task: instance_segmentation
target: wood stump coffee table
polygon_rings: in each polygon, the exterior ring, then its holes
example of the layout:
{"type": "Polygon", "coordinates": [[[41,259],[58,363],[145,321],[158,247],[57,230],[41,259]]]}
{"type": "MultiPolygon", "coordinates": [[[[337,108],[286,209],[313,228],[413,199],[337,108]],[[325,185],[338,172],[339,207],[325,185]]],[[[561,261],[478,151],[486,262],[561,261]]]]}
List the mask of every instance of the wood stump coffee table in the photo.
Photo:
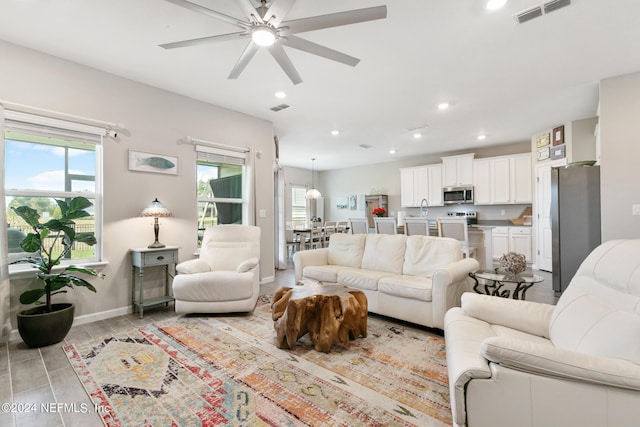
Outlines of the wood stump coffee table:
{"type": "Polygon", "coordinates": [[[293,287],[283,287],[277,290],[274,296],[272,304],[272,317],[277,335],[277,348],[288,349],[294,348],[296,341],[308,332],[316,351],[328,353],[335,342],[345,343],[352,339],[367,336],[367,298],[363,292],[340,285],[327,285],[316,281],[306,280],[298,283],[293,287]]]}

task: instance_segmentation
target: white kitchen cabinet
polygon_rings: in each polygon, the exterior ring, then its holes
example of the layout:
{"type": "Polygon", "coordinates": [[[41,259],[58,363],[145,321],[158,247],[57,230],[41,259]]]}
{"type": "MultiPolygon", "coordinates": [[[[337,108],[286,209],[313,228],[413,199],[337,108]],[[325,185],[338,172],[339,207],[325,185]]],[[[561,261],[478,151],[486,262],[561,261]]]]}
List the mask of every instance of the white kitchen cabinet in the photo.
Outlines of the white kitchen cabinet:
{"type": "Polygon", "coordinates": [[[493,257],[495,260],[499,259],[502,255],[508,252],[514,252],[524,254],[527,262],[532,262],[532,244],[531,227],[494,227],[492,235],[493,257]]]}
{"type": "Polygon", "coordinates": [[[443,163],[443,187],[452,187],[466,185],[473,185],[473,161],[475,154],[473,153],[466,154],[446,157],[442,157],[443,163]]]}
{"type": "Polygon", "coordinates": [[[420,207],[421,201],[425,198],[428,202],[429,206],[442,206],[442,164],[435,164],[401,169],[401,207],[420,207]]]}
{"type": "Polygon", "coordinates": [[[473,160],[473,172],[474,200],[476,205],[509,204],[525,204],[532,203],[531,157],[529,153],[524,154],[477,159],[473,160]]]}

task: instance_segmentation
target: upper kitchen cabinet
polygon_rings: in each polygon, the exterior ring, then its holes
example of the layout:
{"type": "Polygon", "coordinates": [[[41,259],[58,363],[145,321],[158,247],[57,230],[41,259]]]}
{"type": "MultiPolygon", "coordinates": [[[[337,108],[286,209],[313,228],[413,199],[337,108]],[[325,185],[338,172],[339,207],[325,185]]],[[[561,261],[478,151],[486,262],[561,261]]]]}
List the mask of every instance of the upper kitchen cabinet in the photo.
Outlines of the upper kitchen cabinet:
{"type": "Polygon", "coordinates": [[[401,169],[401,203],[402,207],[419,207],[423,199],[427,200],[429,206],[442,206],[442,164],[435,164],[401,169]]]}
{"type": "Polygon", "coordinates": [[[474,160],[473,167],[474,201],[476,205],[507,204],[527,204],[532,203],[532,181],[531,156],[528,152],[523,154],[479,159],[474,160]]]}
{"type": "Polygon", "coordinates": [[[443,163],[443,187],[453,187],[473,184],[473,162],[475,154],[473,153],[466,154],[446,157],[442,157],[443,163]]]}

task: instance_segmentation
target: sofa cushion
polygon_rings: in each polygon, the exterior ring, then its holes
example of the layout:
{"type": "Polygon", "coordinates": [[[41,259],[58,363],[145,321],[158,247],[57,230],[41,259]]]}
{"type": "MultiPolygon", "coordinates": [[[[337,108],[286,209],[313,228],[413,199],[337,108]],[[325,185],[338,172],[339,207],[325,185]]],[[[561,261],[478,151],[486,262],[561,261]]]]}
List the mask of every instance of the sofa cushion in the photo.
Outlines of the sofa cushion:
{"type": "Polygon", "coordinates": [[[380,279],[378,284],[378,288],[381,293],[412,299],[423,301],[432,301],[432,282],[430,278],[414,276],[400,275],[393,275],[391,276],[385,276],[380,279]]]}
{"type": "Polygon", "coordinates": [[[356,268],[360,268],[364,251],[366,234],[357,234],[335,233],[331,235],[328,250],[328,264],[346,266],[356,268]]]}
{"type": "Polygon", "coordinates": [[[407,236],[402,235],[372,234],[366,235],[366,239],[362,261],[362,268],[369,270],[380,271],[395,274],[402,274],[402,267],[404,260],[407,236]]]}
{"type": "Polygon", "coordinates": [[[352,288],[377,291],[378,289],[378,281],[385,276],[389,274],[387,273],[378,271],[348,268],[342,268],[338,273],[338,283],[352,288]]]}
{"type": "Polygon", "coordinates": [[[303,277],[313,279],[321,282],[336,283],[338,282],[338,272],[342,269],[347,269],[351,267],[340,266],[336,265],[322,265],[318,266],[306,266],[303,271],[303,277]]]}
{"type": "Polygon", "coordinates": [[[431,277],[436,270],[456,261],[462,259],[462,255],[459,241],[451,238],[443,238],[427,236],[416,235],[407,237],[405,256],[402,271],[403,274],[416,276],[431,277]]]}

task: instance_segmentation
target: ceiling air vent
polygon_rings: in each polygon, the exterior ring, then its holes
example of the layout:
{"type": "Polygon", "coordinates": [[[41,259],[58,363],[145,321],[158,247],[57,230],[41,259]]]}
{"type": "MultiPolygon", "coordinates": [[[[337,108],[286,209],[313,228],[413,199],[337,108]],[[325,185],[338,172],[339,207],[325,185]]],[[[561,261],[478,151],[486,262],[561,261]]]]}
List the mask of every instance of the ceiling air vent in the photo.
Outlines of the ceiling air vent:
{"type": "Polygon", "coordinates": [[[561,8],[567,6],[571,4],[571,0],[553,0],[543,3],[519,13],[515,14],[514,17],[517,23],[521,24],[523,23],[539,17],[543,15],[561,8]]]}
{"type": "Polygon", "coordinates": [[[360,147],[366,149],[372,148],[372,145],[366,144],[360,144],[360,147]]]}
{"type": "Polygon", "coordinates": [[[514,15],[514,17],[517,23],[521,24],[528,21],[536,18],[542,16],[543,12],[540,6],[535,7],[527,10],[514,15]]]}
{"type": "Polygon", "coordinates": [[[570,5],[570,0],[554,0],[544,3],[544,12],[545,14],[556,10],[563,7],[570,5]]]}
{"type": "Polygon", "coordinates": [[[275,112],[278,112],[285,109],[290,108],[290,105],[285,104],[282,104],[275,106],[269,109],[275,112]]]}

